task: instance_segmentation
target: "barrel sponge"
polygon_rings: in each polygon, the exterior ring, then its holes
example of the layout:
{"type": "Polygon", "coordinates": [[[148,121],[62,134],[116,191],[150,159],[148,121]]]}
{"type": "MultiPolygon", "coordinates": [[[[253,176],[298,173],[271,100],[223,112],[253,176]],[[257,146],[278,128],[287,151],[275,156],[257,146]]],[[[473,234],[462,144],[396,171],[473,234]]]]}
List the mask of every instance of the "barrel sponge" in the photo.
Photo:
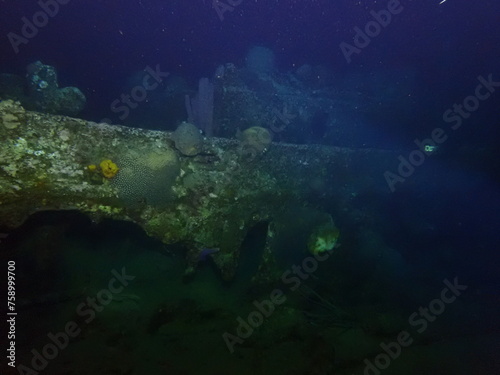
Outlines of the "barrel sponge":
{"type": "Polygon", "coordinates": [[[237,138],[240,140],[243,147],[250,148],[257,152],[257,153],[261,153],[267,150],[271,144],[272,140],[272,136],[271,132],[267,129],[259,126],[255,126],[247,129],[242,132],[237,132],[237,138]]]}
{"type": "Polygon", "coordinates": [[[128,153],[120,158],[117,162],[120,166],[120,173],[110,182],[117,189],[119,198],[123,200],[126,205],[133,206],[146,203],[150,205],[161,206],[166,204],[171,201],[174,197],[172,189],[176,179],[180,172],[180,165],[176,152],[171,149],[165,148],[160,150],[152,151],[136,150],[128,153]]]}
{"type": "Polygon", "coordinates": [[[172,133],[172,138],[175,144],[175,147],[184,155],[188,156],[192,156],[196,155],[201,152],[203,144],[203,139],[201,135],[200,131],[197,127],[192,124],[184,122],[172,133]]]}

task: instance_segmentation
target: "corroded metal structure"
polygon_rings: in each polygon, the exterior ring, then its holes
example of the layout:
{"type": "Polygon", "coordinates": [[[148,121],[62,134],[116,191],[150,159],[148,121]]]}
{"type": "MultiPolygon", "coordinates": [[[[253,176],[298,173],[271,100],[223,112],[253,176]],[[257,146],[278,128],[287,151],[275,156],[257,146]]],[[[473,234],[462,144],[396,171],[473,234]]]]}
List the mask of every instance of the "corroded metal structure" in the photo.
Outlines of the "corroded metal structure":
{"type": "Polygon", "coordinates": [[[368,193],[390,194],[382,174],[395,159],[393,153],[377,150],[357,150],[323,146],[274,143],[263,152],[257,152],[236,140],[217,138],[205,138],[201,152],[193,156],[185,156],[175,148],[171,133],[95,123],[73,118],[26,111],[16,102],[4,101],[0,109],[1,123],[0,130],[0,225],[5,229],[18,228],[31,214],[44,210],[78,210],[98,221],[104,218],[132,221],[166,244],[178,243],[188,247],[188,261],[195,267],[197,257],[203,248],[220,248],[213,257],[224,278],[230,279],[236,270],[240,246],[246,235],[255,225],[264,223],[286,230],[286,222],[293,219],[285,213],[292,207],[301,207],[321,215],[350,210],[353,200],[368,193]],[[103,160],[116,166],[116,171],[103,171],[103,160]]]}

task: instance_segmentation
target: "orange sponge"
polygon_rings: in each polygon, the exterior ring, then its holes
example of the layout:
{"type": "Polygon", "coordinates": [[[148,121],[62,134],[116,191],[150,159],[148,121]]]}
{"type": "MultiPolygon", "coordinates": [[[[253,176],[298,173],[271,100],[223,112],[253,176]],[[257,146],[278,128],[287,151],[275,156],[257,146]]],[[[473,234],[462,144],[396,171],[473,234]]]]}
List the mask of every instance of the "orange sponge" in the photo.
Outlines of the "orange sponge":
{"type": "Polygon", "coordinates": [[[118,173],[119,169],[115,163],[108,159],[104,160],[100,163],[100,168],[103,175],[105,177],[109,179],[112,178],[118,173]]]}

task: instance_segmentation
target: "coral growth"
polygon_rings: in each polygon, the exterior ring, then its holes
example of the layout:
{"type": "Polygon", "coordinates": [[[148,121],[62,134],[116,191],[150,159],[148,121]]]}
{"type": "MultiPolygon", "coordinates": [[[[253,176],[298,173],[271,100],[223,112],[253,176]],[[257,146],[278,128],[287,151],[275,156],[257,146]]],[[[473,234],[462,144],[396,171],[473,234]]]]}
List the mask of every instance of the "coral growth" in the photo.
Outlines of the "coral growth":
{"type": "Polygon", "coordinates": [[[25,77],[8,74],[0,74],[0,97],[4,99],[12,99],[20,101],[23,106],[29,110],[34,110],[47,113],[69,115],[73,116],[79,114],[84,108],[86,104],[86,98],[82,91],[75,87],[59,87],[56,69],[39,61],[28,65],[25,77]]]}
{"type": "Polygon", "coordinates": [[[146,202],[152,205],[158,205],[162,206],[172,200],[173,196],[172,187],[180,171],[179,161],[176,153],[173,149],[167,148],[164,148],[149,152],[131,152],[119,158],[118,162],[121,168],[120,172],[116,178],[112,180],[112,185],[117,188],[119,197],[123,200],[126,205],[133,206],[146,202]]]}
{"type": "Polygon", "coordinates": [[[7,129],[15,129],[20,125],[25,122],[25,113],[24,109],[19,102],[15,102],[11,100],[4,101],[0,102],[0,112],[2,112],[0,119],[1,124],[7,129]]]}

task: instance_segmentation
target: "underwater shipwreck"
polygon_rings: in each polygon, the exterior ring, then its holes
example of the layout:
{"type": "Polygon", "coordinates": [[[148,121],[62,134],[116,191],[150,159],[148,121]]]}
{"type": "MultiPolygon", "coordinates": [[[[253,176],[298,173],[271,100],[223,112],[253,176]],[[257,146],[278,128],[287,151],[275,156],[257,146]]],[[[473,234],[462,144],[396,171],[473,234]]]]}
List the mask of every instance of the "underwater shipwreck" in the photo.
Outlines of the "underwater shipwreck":
{"type": "MultiPolygon", "coordinates": [[[[43,109],[45,113],[26,110],[19,101],[7,100],[0,103],[1,133],[3,144],[0,157],[0,226],[7,230],[17,228],[31,215],[45,211],[75,210],[87,215],[95,222],[109,219],[134,222],[149,235],[168,245],[176,244],[186,248],[187,273],[194,272],[201,253],[207,249],[217,249],[210,254],[224,280],[232,280],[238,266],[239,250],[246,236],[255,226],[268,226],[268,238],[257,278],[268,278],[273,259],[273,248],[281,235],[273,236],[275,230],[286,236],[288,224],[302,216],[303,236],[307,237],[330,223],[331,229],[336,230],[332,217],[322,208],[327,204],[338,212],[354,212],[352,205],[363,199],[365,194],[391,194],[383,173],[397,162],[394,152],[372,149],[356,149],[319,145],[276,142],[287,130],[289,138],[294,139],[298,126],[293,124],[297,113],[288,109],[303,104],[313,121],[332,93],[312,89],[308,92],[293,89],[293,84],[281,82],[281,89],[272,89],[273,79],[254,76],[243,81],[244,74],[233,65],[221,66],[216,74],[215,87],[206,79],[200,80],[199,92],[191,103],[186,102],[190,123],[184,121],[174,132],[158,131],[92,122],[54,114],[61,105],[52,103],[61,90],[75,92],[75,88],[58,89],[56,71],[51,67],[38,62],[28,66],[37,97],[26,101],[28,108],[43,109]],[[213,108],[214,94],[218,95],[217,106],[208,113],[202,102],[208,100],[213,108]],[[229,138],[237,126],[237,139],[229,138]],[[256,87],[248,89],[248,80],[256,87]],[[52,92],[40,98],[40,92],[52,92]]],[[[80,108],[82,100],[77,96],[77,104],[71,106],[70,99],[66,99],[65,107],[80,108]]]]}
{"type": "MultiPolygon", "coordinates": [[[[426,302],[435,290],[425,285],[426,269],[414,270],[409,264],[411,246],[394,236],[406,237],[405,226],[409,227],[408,238],[418,235],[422,244],[432,240],[433,230],[426,222],[427,212],[411,209],[406,217],[393,208],[395,203],[404,206],[407,196],[435,178],[435,171],[420,171],[423,182],[407,181],[395,193],[392,184],[403,179],[388,181],[386,172],[397,170],[402,157],[398,151],[361,147],[335,147],[332,139],[349,137],[349,131],[323,125],[337,115],[324,109],[340,107],[337,93],[298,76],[256,75],[228,64],[219,68],[213,80],[200,79],[198,92],[186,92],[174,78],[166,84],[181,107],[185,105],[188,119],[178,118],[174,130],[164,131],[76,119],[86,100],[75,87],[59,89],[54,68],[39,63],[31,64],[33,96],[4,95],[0,107],[0,222],[2,257],[15,260],[19,272],[17,308],[22,316],[17,343],[17,373],[33,374],[46,369],[52,374],[197,374],[201,373],[254,374],[348,374],[379,370],[385,357],[380,340],[397,340],[405,349],[406,360],[392,364],[390,373],[408,372],[425,357],[430,366],[456,355],[454,344],[465,338],[455,336],[454,326],[437,325],[420,336],[404,331],[422,320],[407,321],[417,299],[426,302]],[[430,355],[437,347],[441,353],[437,359],[430,355]],[[305,133],[309,127],[320,134],[305,133]]],[[[369,111],[371,104],[365,97],[345,110],[369,111]]],[[[21,82],[21,78],[4,77],[2,82],[21,82]]],[[[476,367],[477,356],[469,361],[476,367]]]]}
{"type": "Polygon", "coordinates": [[[0,375],[500,375],[500,147],[500,1],[343,1],[143,0],[127,2],[50,0],[12,1],[0,1],[0,185],[0,264],[4,289],[0,375]]]}
{"type": "MultiPolygon", "coordinates": [[[[3,125],[0,130],[4,145],[1,150],[0,189],[1,193],[0,224],[3,228],[11,230],[21,225],[31,214],[53,210],[78,210],[97,222],[107,219],[130,221],[141,227],[150,236],[157,238],[166,244],[179,244],[188,248],[188,261],[193,267],[204,248],[219,248],[212,256],[224,279],[231,280],[238,265],[239,249],[247,233],[255,226],[265,223],[270,233],[276,228],[287,231],[287,222],[296,219],[286,214],[299,207],[309,218],[303,230],[307,234],[332,218],[314,205],[321,201],[333,201],[338,210],[347,211],[354,200],[366,192],[379,191],[390,195],[383,175],[387,165],[395,160],[393,152],[364,149],[359,150],[317,145],[298,145],[260,141],[258,134],[247,142],[214,137],[202,139],[189,134],[189,123],[182,124],[188,131],[164,132],[129,128],[117,125],[101,124],[68,117],[26,111],[20,105],[10,101],[0,106],[3,125]],[[200,148],[194,152],[184,151],[190,147],[200,148]],[[265,142],[266,151],[258,142],[265,142]]],[[[262,267],[271,262],[273,238],[269,236],[262,267]]]]}

